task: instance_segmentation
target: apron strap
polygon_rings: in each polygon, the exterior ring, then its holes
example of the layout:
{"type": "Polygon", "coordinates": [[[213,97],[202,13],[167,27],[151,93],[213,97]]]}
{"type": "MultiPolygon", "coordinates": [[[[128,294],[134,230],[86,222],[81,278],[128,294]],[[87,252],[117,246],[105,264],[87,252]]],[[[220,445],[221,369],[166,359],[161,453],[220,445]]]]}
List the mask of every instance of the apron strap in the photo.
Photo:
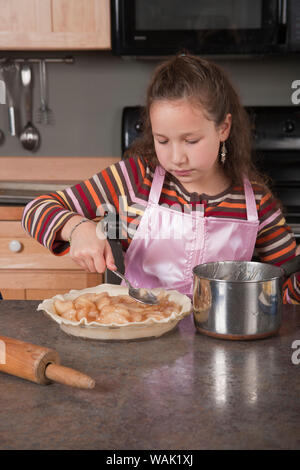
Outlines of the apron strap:
{"type": "Polygon", "coordinates": [[[248,178],[244,177],[244,187],[246,203],[247,216],[247,220],[250,221],[256,221],[258,220],[258,216],[257,211],[255,198],[252,186],[248,178]]]}
{"type": "Polygon", "coordinates": [[[155,170],[151,187],[149,197],[149,202],[153,203],[154,204],[158,204],[159,202],[160,197],[165,177],[165,171],[161,166],[157,166],[155,170]]]}
{"type": "MultiPolygon", "coordinates": [[[[155,170],[151,187],[149,197],[149,202],[154,204],[158,204],[160,197],[165,177],[165,171],[162,167],[158,165],[155,170]]],[[[248,178],[244,177],[244,187],[246,203],[247,217],[247,221],[257,221],[258,217],[255,198],[252,186],[248,178]]]]}

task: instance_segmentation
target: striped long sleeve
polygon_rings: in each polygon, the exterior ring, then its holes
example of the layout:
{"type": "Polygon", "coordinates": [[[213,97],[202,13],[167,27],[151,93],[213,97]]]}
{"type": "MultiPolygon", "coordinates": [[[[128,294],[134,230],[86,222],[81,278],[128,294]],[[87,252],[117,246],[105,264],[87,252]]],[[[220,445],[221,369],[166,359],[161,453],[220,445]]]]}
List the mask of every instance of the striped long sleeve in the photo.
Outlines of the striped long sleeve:
{"type": "MultiPolygon", "coordinates": [[[[70,244],[56,239],[56,234],[72,216],[79,214],[90,219],[94,219],[106,213],[119,218],[120,224],[120,230],[116,237],[120,239],[124,252],[129,247],[147,205],[153,177],[153,172],[142,157],[135,157],[119,162],[112,166],[84,181],[64,190],[41,196],[29,203],[24,210],[22,222],[24,228],[30,235],[56,255],[62,255],[68,252],[70,244]]],[[[256,254],[261,261],[279,266],[295,256],[296,248],[295,239],[276,201],[270,193],[260,185],[252,182],[259,219],[259,226],[256,244],[256,254]]],[[[162,190],[159,203],[170,206],[174,204],[179,205],[186,212],[196,209],[197,204],[201,203],[205,208],[204,216],[215,217],[247,219],[245,196],[243,186],[233,185],[223,192],[215,196],[209,196],[205,194],[188,193],[176,178],[167,173],[162,190]]],[[[300,303],[300,273],[290,276],[284,286],[284,303],[300,303]]]]}
{"type": "MultiPolygon", "coordinates": [[[[262,197],[259,209],[259,215],[260,223],[256,246],[257,252],[261,261],[279,266],[292,259],[296,254],[296,244],[293,233],[287,224],[281,210],[276,207],[276,203],[270,194],[268,193],[262,197]]],[[[283,295],[284,303],[300,303],[300,276],[298,272],[297,274],[293,275],[284,283],[283,290],[283,295]]]]}

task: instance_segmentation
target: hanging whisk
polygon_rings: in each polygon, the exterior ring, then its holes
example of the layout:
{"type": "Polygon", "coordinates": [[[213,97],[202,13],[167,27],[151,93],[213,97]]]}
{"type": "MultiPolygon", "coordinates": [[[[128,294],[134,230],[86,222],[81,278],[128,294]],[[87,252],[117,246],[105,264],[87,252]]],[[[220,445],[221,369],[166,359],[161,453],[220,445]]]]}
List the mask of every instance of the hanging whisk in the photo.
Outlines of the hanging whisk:
{"type": "Polygon", "coordinates": [[[54,124],[54,118],[53,111],[49,108],[47,100],[47,81],[46,62],[43,58],[39,62],[40,87],[40,106],[38,110],[37,117],[37,122],[41,124],[49,125],[50,124],[54,124]]]}

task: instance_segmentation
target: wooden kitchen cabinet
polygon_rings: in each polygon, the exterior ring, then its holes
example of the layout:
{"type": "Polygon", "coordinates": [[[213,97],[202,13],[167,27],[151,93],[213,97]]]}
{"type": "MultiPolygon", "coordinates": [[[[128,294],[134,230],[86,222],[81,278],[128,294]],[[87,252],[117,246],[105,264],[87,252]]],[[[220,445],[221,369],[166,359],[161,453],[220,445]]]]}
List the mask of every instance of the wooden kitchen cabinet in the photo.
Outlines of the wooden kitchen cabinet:
{"type": "Polygon", "coordinates": [[[110,0],[0,0],[0,50],[65,50],[69,49],[82,50],[102,49],[107,50],[111,49],[110,28],[110,0]]]}
{"type": "Polygon", "coordinates": [[[0,290],[4,299],[21,299],[36,300],[48,298],[60,293],[65,293],[72,289],[81,289],[94,286],[103,282],[103,276],[99,274],[87,273],[80,268],[76,263],[72,261],[68,255],[57,257],[50,253],[47,249],[40,245],[27,234],[23,229],[21,225],[21,220],[24,207],[0,206],[0,290]]]}
{"type": "MultiPolygon", "coordinates": [[[[103,275],[88,273],[84,271],[67,256],[55,256],[25,233],[21,225],[21,221],[24,207],[20,206],[0,206],[0,291],[5,299],[20,299],[37,300],[51,297],[56,294],[67,292],[71,289],[81,289],[94,286],[103,282],[103,275]],[[12,252],[8,246],[14,240],[22,244],[20,252],[12,252]]],[[[96,173],[119,161],[119,157],[14,157],[0,157],[0,183],[11,182],[19,183],[46,182],[56,184],[68,182],[68,186],[89,177],[96,173]]]]}

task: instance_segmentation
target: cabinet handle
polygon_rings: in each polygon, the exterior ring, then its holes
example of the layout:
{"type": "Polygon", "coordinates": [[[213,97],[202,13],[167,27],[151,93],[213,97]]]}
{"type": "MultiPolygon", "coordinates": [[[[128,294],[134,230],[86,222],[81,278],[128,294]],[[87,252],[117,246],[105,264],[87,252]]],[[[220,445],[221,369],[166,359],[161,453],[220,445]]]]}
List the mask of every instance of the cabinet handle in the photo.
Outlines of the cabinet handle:
{"type": "Polygon", "coordinates": [[[13,240],[9,243],[9,247],[10,251],[15,252],[20,252],[22,250],[23,246],[21,242],[17,240],[13,240]]]}

